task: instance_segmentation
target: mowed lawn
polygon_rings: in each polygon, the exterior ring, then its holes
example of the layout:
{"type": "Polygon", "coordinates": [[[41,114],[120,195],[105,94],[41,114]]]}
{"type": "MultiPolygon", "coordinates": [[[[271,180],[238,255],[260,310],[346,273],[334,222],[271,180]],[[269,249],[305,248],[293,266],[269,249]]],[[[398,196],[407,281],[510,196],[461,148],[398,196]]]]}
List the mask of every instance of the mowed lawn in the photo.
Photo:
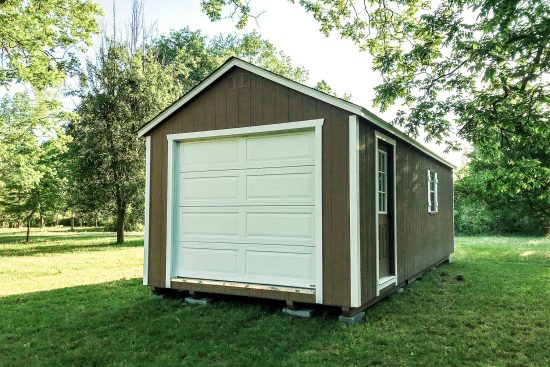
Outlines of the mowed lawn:
{"type": "Polygon", "coordinates": [[[222,298],[210,306],[188,306],[180,297],[158,300],[141,283],[142,239],[136,234],[128,236],[128,245],[115,246],[114,235],[106,233],[72,233],[66,232],[33,233],[33,243],[21,243],[24,233],[0,233],[0,366],[278,366],[372,366],[550,366],[550,239],[522,237],[480,237],[458,238],[452,264],[438,267],[400,293],[392,295],[367,311],[367,321],[354,327],[337,322],[337,310],[321,308],[314,319],[297,319],[280,314],[282,303],[240,298],[222,298]],[[457,281],[457,275],[463,275],[464,281],[457,281]]]}

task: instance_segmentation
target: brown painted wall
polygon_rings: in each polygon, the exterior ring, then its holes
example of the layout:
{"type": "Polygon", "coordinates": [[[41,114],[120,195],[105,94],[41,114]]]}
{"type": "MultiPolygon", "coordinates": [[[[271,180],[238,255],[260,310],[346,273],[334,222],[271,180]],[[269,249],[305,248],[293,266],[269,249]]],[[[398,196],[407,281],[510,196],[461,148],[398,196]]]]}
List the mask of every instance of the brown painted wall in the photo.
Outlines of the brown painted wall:
{"type": "MultiPolygon", "coordinates": [[[[399,284],[404,282],[443,259],[453,252],[453,185],[452,170],[389,133],[381,131],[385,135],[396,139],[396,196],[397,242],[397,274],[399,284]],[[439,212],[434,215],[428,213],[427,169],[435,169],[438,173],[439,183],[438,190],[439,212]]],[[[375,204],[375,175],[374,171],[375,159],[375,126],[362,118],[360,126],[360,153],[361,263],[362,302],[366,305],[376,299],[376,252],[375,204]]]]}
{"type": "Polygon", "coordinates": [[[323,133],[323,291],[324,304],[346,306],[350,303],[349,221],[348,142],[348,121],[349,113],[338,108],[312,98],[236,67],[150,132],[152,149],[151,156],[151,187],[149,269],[149,284],[154,287],[164,287],[165,279],[167,156],[167,134],[250,126],[312,119],[324,118],[323,133]]]}

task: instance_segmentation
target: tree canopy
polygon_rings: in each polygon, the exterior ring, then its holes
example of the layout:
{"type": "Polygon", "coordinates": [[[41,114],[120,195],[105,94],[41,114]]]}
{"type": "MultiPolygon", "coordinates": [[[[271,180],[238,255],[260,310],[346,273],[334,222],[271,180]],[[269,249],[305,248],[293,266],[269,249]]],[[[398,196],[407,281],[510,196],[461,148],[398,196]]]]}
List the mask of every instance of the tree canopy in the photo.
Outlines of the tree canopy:
{"type": "Polygon", "coordinates": [[[57,104],[49,104],[44,106],[45,101],[35,102],[26,93],[17,93],[12,97],[5,97],[0,100],[0,216],[3,221],[7,219],[19,224],[26,223],[28,228],[32,219],[35,215],[39,215],[42,224],[45,215],[50,215],[63,209],[63,178],[60,171],[61,162],[60,157],[66,148],[66,138],[59,128],[59,120],[64,114],[60,112],[57,104]]]}
{"type": "Polygon", "coordinates": [[[0,86],[5,86],[12,82],[20,82],[27,83],[40,90],[50,86],[55,86],[64,78],[67,73],[78,71],[78,58],[76,52],[91,44],[91,36],[100,29],[95,17],[101,13],[99,6],[90,0],[7,0],[0,2],[0,86]]]}

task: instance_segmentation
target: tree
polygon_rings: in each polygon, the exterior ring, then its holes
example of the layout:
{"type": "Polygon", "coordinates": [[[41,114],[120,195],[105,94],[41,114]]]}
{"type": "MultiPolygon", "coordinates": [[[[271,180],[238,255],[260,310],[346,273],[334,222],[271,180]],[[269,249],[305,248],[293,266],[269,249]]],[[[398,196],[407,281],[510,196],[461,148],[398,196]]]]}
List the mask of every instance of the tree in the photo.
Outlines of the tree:
{"type": "Polygon", "coordinates": [[[67,73],[74,72],[79,62],[75,51],[80,50],[91,44],[91,36],[99,30],[96,18],[101,12],[99,6],[92,1],[88,0],[8,0],[0,3],[0,87],[9,85],[12,81],[28,83],[39,90],[56,85],[64,78],[67,73]]]}
{"type": "Polygon", "coordinates": [[[68,132],[72,139],[70,148],[75,159],[77,179],[73,181],[80,181],[79,188],[80,201],[97,204],[114,212],[116,219],[117,243],[124,243],[124,228],[126,217],[134,202],[143,196],[144,142],[135,134],[139,127],[174,100],[180,93],[180,87],[173,75],[173,70],[157,62],[155,54],[145,48],[133,52],[127,43],[104,39],[104,45],[99,49],[95,62],[87,62],[86,79],[83,79],[81,101],[76,111],[80,117],[69,125],[68,132]]]}
{"type": "Polygon", "coordinates": [[[0,205],[3,213],[18,224],[24,222],[27,226],[27,241],[28,243],[31,221],[35,215],[39,214],[41,220],[61,202],[63,186],[58,174],[59,156],[65,146],[63,137],[58,128],[58,119],[64,115],[57,110],[59,105],[49,103],[44,107],[45,100],[34,101],[25,93],[16,93],[13,98],[5,97],[0,101],[0,154],[0,205]]]}
{"type": "MultiPolygon", "coordinates": [[[[426,0],[372,0],[363,2],[332,0],[300,0],[297,2],[319,22],[321,32],[327,35],[333,31],[355,42],[361,50],[366,50],[372,55],[374,71],[379,72],[384,80],[375,88],[376,96],[373,102],[383,110],[397,103],[402,104],[394,122],[414,137],[423,129],[429,139],[445,144],[447,149],[459,149],[459,138],[471,142],[488,164],[490,160],[494,168],[489,180],[494,188],[510,197],[516,197],[523,192],[550,191],[550,83],[548,77],[550,66],[550,3],[546,0],[457,0],[434,2],[426,0]]],[[[214,21],[219,20],[226,8],[237,20],[237,27],[242,28],[254,13],[248,0],[202,0],[203,11],[214,21]]],[[[534,195],[540,206],[550,207],[547,195],[534,195]]]]}
{"type": "Polygon", "coordinates": [[[291,59],[282,52],[276,49],[269,41],[262,39],[258,33],[252,32],[241,37],[233,35],[226,36],[220,35],[211,39],[207,38],[199,31],[193,31],[187,27],[179,30],[171,31],[168,35],[164,35],[155,41],[153,47],[158,54],[159,61],[163,64],[174,66],[176,72],[184,93],[200,82],[230,57],[235,56],[282,75],[290,79],[304,83],[308,78],[308,71],[301,66],[293,67],[291,59]]]}
{"type": "Polygon", "coordinates": [[[550,231],[550,182],[547,168],[539,166],[521,167],[522,170],[530,170],[532,180],[526,181],[518,179],[514,167],[526,163],[519,160],[510,167],[508,163],[497,160],[482,148],[474,148],[473,152],[469,154],[470,161],[468,165],[458,170],[455,182],[455,219],[457,231],[461,233],[473,234],[492,233],[510,233],[543,234],[550,231]]]}
{"type": "MultiPolygon", "coordinates": [[[[331,86],[324,79],[320,81],[314,86],[315,89],[324,93],[329,94],[333,96],[338,97],[338,95],[333,91],[331,86]]],[[[351,100],[351,95],[347,93],[345,93],[341,98],[348,101],[351,100]]]]}

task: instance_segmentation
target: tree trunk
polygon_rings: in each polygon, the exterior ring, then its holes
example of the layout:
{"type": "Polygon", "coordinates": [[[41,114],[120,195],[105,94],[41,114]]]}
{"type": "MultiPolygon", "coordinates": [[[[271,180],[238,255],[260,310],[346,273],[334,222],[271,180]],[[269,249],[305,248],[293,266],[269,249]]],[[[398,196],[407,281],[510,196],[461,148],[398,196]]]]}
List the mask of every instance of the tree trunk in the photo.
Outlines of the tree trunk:
{"type": "Polygon", "coordinates": [[[75,217],[74,210],[71,210],[71,231],[74,231],[75,217]]]}
{"type": "Polygon", "coordinates": [[[26,238],[26,242],[28,243],[30,239],[30,230],[31,222],[30,217],[27,221],[27,227],[26,238]]]}
{"type": "Polygon", "coordinates": [[[117,244],[123,244],[124,242],[124,224],[125,220],[126,210],[125,208],[119,208],[117,212],[117,223],[116,227],[117,235],[117,244]]]}
{"type": "Polygon", "coordinates": [[[41,213],[40,215],[40,228],[42,229],[44,226],[44,217],[41,213]]]}

